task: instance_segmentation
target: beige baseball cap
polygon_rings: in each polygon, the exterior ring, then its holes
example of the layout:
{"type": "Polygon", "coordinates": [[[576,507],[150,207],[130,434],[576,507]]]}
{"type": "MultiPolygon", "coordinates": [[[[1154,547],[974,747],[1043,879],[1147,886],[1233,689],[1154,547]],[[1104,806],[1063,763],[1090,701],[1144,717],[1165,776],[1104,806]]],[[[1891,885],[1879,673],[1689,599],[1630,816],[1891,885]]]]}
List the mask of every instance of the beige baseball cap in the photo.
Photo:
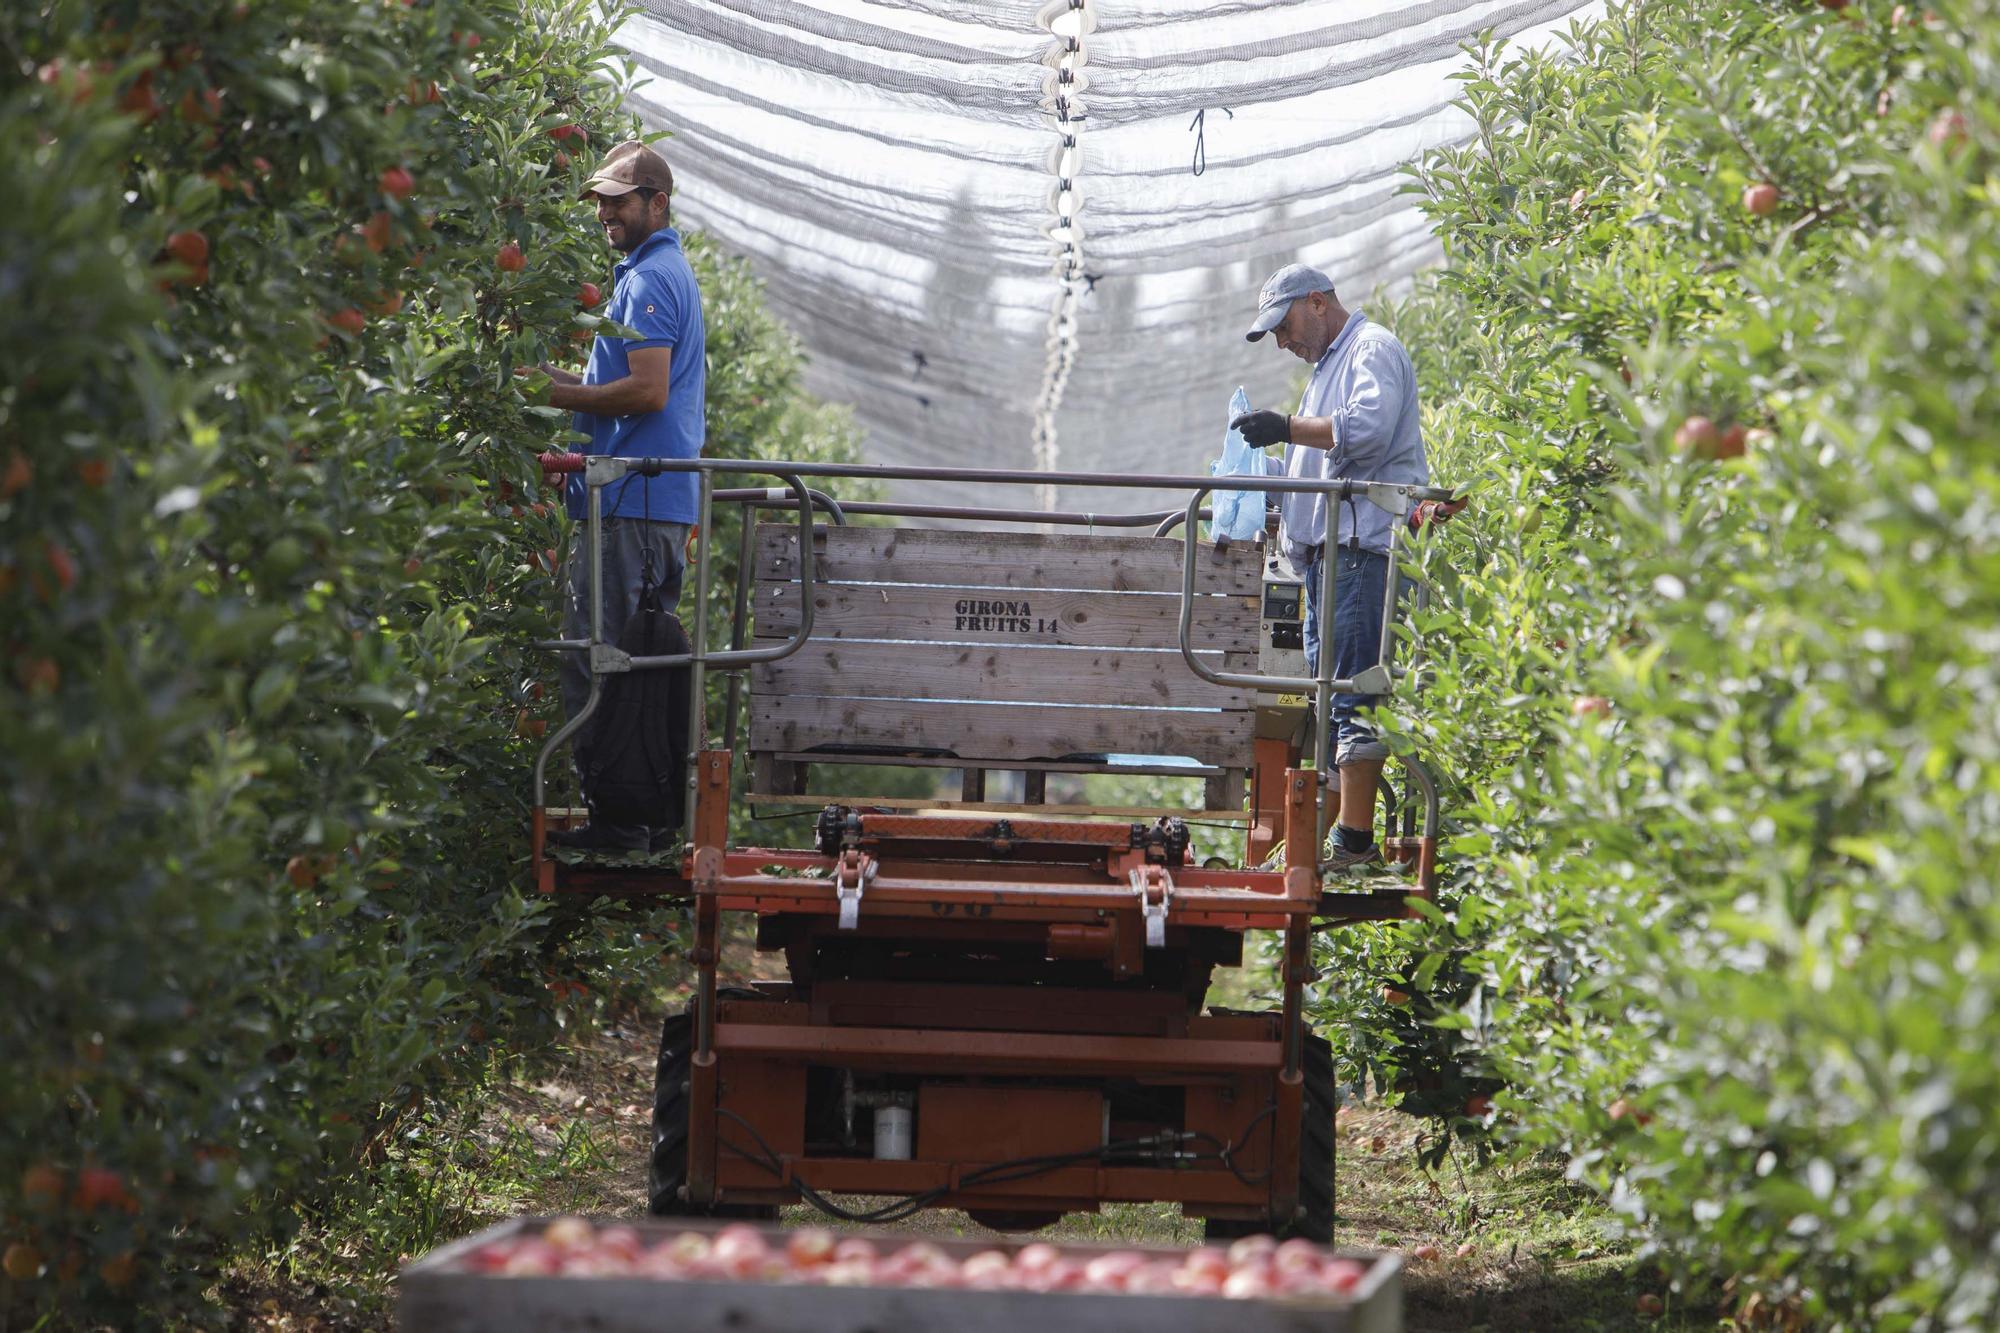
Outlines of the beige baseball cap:
{"type": "Polygon", "coordinates": [[[587,200],[592,194],[614,197],[642,188],[656,189],[670,195],[673,187],[672,172],[662,157],[638,140],[628,140],[612,148],[583,187],[578,200],[587,200]]]}

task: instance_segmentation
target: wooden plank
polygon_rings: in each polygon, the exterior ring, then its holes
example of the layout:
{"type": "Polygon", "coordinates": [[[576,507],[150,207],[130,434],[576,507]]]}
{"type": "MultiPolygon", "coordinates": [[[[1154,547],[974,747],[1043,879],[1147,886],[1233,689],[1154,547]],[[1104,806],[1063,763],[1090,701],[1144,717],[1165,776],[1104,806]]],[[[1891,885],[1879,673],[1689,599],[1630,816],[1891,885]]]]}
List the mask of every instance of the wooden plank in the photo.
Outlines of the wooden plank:
{"type": "MultiPolygon", "coordinates": [[[[1056,534],[835,526],[816,530],[815,579],[841,583],[917,583],[988,589],[1000,595],[1009,589],[1180,592],[1184,544],[1179,537],[1056,534]]],[[[1195,592],[1251,596],[1261,590],[1261,548],[1238,542],[1222,553],[1204,544],[1196,554],[1195,592]]],[[[769,523],[758,528],[756,570],[759,580],[793,580],[799,577],[796,529],[769,523]]]]}
{"type": "Polygon", "coordinates": [[[1137,807],[1054,804],[1032,804],[944,800],[936,798],[888,798],[857,794],[799,794],[751,793],[742,799],[754,804],[819,807],[831,804],[860,808],[875,808],[948,814],[970,812],[1053,815],[1135,819],[1169,816],[1212,823],[1248,823],[1251,814],[1241,811],[1171,807],[1137,807]]]}
{"type": "MultiPolygon", "coordinates": [[[[1025,590],[995,595],[991,587],[823,584],[815,581],[813,638],[862,638],[907,641],[992,642],[1030,641],[1071,646],[1125,648],[1178,648],[1178,594],[1025,590]]],[[[1197,596],[1191,624],[1191,641],[1198,650],[1255,651],[1261,610],[1257,596],[1197,596]]],[[[765,639],[794,634],[799,620],[799,583],[766,581],[756,585],[753,596],[756,635],[765,639]]]]}
{"type": "Polygon", "coordinates": [[[1244,807],[1246,777],[1245,770],[1235,769],[1223,775],[1205,780],[1205,804],[1209,810],[1240,810],[1244,807]]]}
{"type": "Polygon", "coordinates": [[[816,638],[792,656],[751,668],[752,713],[760,709],[762,697],[775,695],[899,699],[975,700],[985,702],[1060,703],[1159,708],[1248,708],[1252,692],[1214,684],[1196,675],[1179,653],[1012,645],[958,645],[925,643],[821,642],[816,638]]]}
{"type": "Polygon", "coordinates": [[[751,784],[764,791],[802,791],[805,785],[806,767],[803,763],[786,757],[755,753],[751,757],[751,784]]]}
{"type": "Polygon", "coordinates": [[[1122,753],[1177,756],[1222,766],[1246,766],[1250,760],[1256,714],[1251,710],[1181,712],[1101,707],[1051,707],[1043,704],[938,702],[763,696],[751,713],[751,750],[793,752],[827,746],[868,746],[951,754],[984,767],[1008,767],[1004,760],[1059,759],[1076,754],[1122,753]]]}

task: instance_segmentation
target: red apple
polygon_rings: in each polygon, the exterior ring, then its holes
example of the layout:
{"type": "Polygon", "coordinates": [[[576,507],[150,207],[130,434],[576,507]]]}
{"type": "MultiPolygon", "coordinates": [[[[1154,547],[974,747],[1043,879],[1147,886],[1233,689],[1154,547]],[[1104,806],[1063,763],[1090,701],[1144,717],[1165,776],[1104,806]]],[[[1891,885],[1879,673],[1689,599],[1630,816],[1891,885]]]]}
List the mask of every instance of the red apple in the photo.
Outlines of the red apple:
{"type": "Polygon", "coordinates": [[[384,170],[379,176],[379,184],[382,191],[389,196],[399,199],[406,197],[414,191],[414,178],[406,168],[399,165],[384,170]]]}
{"type": "Polygon", "coordinates": [[[136,117],[143,123],[150,123],[158,118],[162,107],[153,86],[153,72],[149,69],[142,72],[131,86],[121,96],[119,104],[121,110],[136,117]]]}
{"type": "Polygon", "coordinates": [[[1171,1260],[1155,1260],[1143,1264],[1127,1276],[1124,1290],[1134,1294],[1167,1294],[1179,1290],[1177,1283],[1179,1270],[1171,1260]]]}
{"type": "Polygon", "coordinates": [[[1219,1281],[1227,1276],[1230,1269],[1230,1262],[1227,1253],[1216,1247],[1201,1247],[1189,1251],[1183,1260],[1182,1271],[1192,1275],[1213,1276],[1219,1281]]]}
{"type": "Polygon", "coordinates": [[[24,1201],[35,1207],[50,1207],[59,1203],[64,1191],[64,1178],[59,1170],[47,1164],[31,1165],[23,1174],[20,1192],[24,1201]]]}
{"type": "Polygon", "coordinates": [[[1084,1277],[1087,1285],[1094,1288],[1112,1291],[1124,1290],[1132,1274],[1145,1265],[1145,1259],[1133,1251],[1113,1251],[1092,1258],[1085,1264],[1084,1277]]]}
{"type": "Polygon", "coordinates": [[[40,1275],[45,1261],[39,1250],[30,1244],[16,1242],[8,1246],[0,1263],[8,1277],[16,1281],[29,1281],[40,1275]]]}
{"type": "Polygon", "coordinates": [[[205,264],[210,254],[210,244],[205,234],[197,230],[173,232],[167,239],[165,249],[172,258],[190,267],[195,267],[205,264]]]}
{"type": "Polygon", "coordinates": [[[1036,1241],[1024,1247],[1014,1256],[1013,1263],[1016,1270],[1023,1272],[1040,1272],[1046,1270],[1062,1259],[1060,1251],[1052,1245],[1036,1241]]]}
{"type": "Polygon", "coordinates": [[[504,272],[520,272],[526,268],[524,255],[520,247],[516,242],[508,241],[501,246],[496,254],[496,266],[504,272]]]}
{"type": "Polygon", "coordinates": [[[544,1230],[542,1239],[552,1247],[565,1250],[580,1250],[590,1245],[595,1235],[594,1229],[585,1219],[574,1217],[562,1217],[551,1222],[544,1230]]]}
{"type": "Polygon", "coordinates": [[[1438,1247],[1432,1244],[1425,1243],[1414,1247],[1411,1251],[1411,1256],[1414,1261],[1421,1262],[1429,1262],[1437,1260],[1440,1254],[1438,1247]]]}
{"type": "Polygon", "coordinates": [[[1571,706],[1572,714],[1579,717],[1608,717],[1612,710],[1612,702],[1603,696],[1585,695],[1573,699],[1571,706]]]}
{"type": "Polygon", "coordinates": [[[4,471],[0,473],[0,498],[8,498],[27,488],[32,483],[34,472],[33,465],[28,456],[17,448],[10,452],[4,471]]]}
{"type": "Polygon", "coordinates": [[[24,692],[32,696],[52,695],[60,686],[60,668],[54,659],[30,655],[17,658],[15,673],[17,682],[24,692]]]}
{"type": "Polygon", "coordinates": [[[130,1212],[136,1212],[136,1202],[127,1192],[121,1176],[116,1172],[99,1168],[86,1168],[78,1173],[78,1182],[73,1198],[74,1205],[81,1212],[91,1212],[101,1207],[118,1207],[130,1212]]]}
{"type": "Polygon", "coordinates": [[[810,1268],[832,1262],[837,1242],[832,1232],[823,1228],[807,1227],[792,1233],[787,1239],[785,1249],[786,1256],[795,1266],[810,1268]]]}
{"type": "Polygon", "coordinates": [[[647,1252],[644,1240],[636,1229],[628,1225],[618,1224],[604,1228],[597,1236],[596,1245],[599,1252],[614,1257],[629,1265],[635,1262],[647,1252]]]}
{"type": "MultiPolygon", "coordinates": [[[[1635,1308],[1640,1315],[1647,1318],[1658,1318],[1664,1311],[1664,1303],[1661,1297],[1652,1293],[1643,1293],[1636,1299],[1635,1308]]],[[[1827,1],[1822,0],[1823,5],[1827,1]]]]}
{"type": "Polygon", "coordinates": [[[1047,1285],[1043,1289],[1054,1291],[1078,1290],[1084,1285],[1084,1265],[1071,1259],[1064,1258],[1051,1265],[1039,1276],[1047,1285]]]}
{"type": "Polygon", "coordinates": [[[596,283],[585,282],[580,286],[578,294],[578,301],[581,307],[588,309],[595,308],[602,300],[601,292],[596,283]]]}
{"type": "Polygon", "coordinates": [[[376,211],[362,227],[362,236],[364,243],[370,252],[380,254],[386,249],[392,238],[392,219],[386,211],[376,211]]]}
{"type": "Polygon", "coordinates": [[[1717,460],[1731,459],[1741,457],[1746,451],[1747,429],[1739,424],[1733,424],[1723,431],[1712,455],[1717,460]]]}
{"type": "Polygon", "coordinates": [[[1296,1271],[1317,1270],[1323,1259],[1320,1247],[1313,1242],[1302,1238],[1291,1238],[1279,1244],[1271,1256],[1272,1265],[1280,1271],[1296,1271]]]}
{"type": "Polygon", "coordinates": [[[1482,1118],[1491,1111],[1491,1101],[1488,1096],[1481,1094],[1469,1098],[1463,1107],[1465,1116],[1476,1118],[1482,1118]]]}
{"type": "Polygon", "coordinates": [[[1326,1261],[1322,1268],[1322,1282],[1328,1289],[1341,1293],[1351,1292],[1359,1286],[1367,1271],[1366,1267],[1357,1261],[1340,1258],[1334,1258],[1326,1261]]]}
{"type": "Polygon", "coordinates": [[[1240,1269],[1247,1265],[1261,1261],[1272,1255],[1277,1247],[1277,1241],[1272,1236],[1259,1234],[1243,1237],[1234,1241],[1228,1251],[1228,1259],[1233,1269],[1240,1269]]]}
{"type": "Polygon", "coordinates": [[[1381,991],[1381,997],[1384,1003],[1393,1006],[1400,1006],[1407,1005],[1410,1001],[1410,994],[1400,989],[1385,985],[1381,991]]]}
{"type": "Polygon", "coordinates": [[[1927,127],[1927,138],[1933,146],[1943,149],[1954,147],[1964,142],[1968,133],[1968,123],[1962,111],[1955,108],[1948,108],[1938,112],[1927,127]]]}
{"type": "Polygon", "coordinates": [[[960,1267],[960,1277],[963,1284],[974,1289],[998,1289],[1008,1284],[1014,1273],[1012,1263],[1007,1255],[997,1250],[987,1250],[970,1255],[960,1267]]]}
{"type": "Polygon", "coordinates": [[[1674,444],[1679,450],[1705,458],[1712,458],[1720,440],[1720,436],[1714,422],[1706,416],[1696,415],[1686,419],[1677,430],[1674,437],[1674,444]]]}
{"type": "Polygon", "coordinates": [[[551,1276],[558,1272],[563,1259],[563,1252],[541,1240],[530,1240],[520,1245],[506,1260],[500,1272],[509,1276],[551,1276]]]}
{"type": "Polygon", "coordinates": [[[191,88],[184,92],[176,105],[177,113],[181,119],[192,124],[211,124],[218,118],[221,108],[221,94],[211,87],[197,92],[191,88]]]}
{"type": "Polygon", "coordinates": [[[629,1270],[633,1275],[667,1281],[683,1280],[691,1276],[684,1266],[673,1256],[669,1246],[663,1244],[643,1252],[631,1266],[629,1270]]]}
{"type": "Polygon", "coordinates": [[[1642,1127],[1651,1122],[1651,1114],[1640,1110],[1626,1099],[1622,1097],[1613,1101],[1606,1109],[1607,1116],[1614,1122],[1630,1117],[1634,1124],[1642,1127]]]}
{"type": "Polygon", "coordinates": [[[821,1281],[827,1286],[861,1286],[872,1285],[874,1280],[874,1268],[872,1263],[865,1261],[837,1260],[821,1269],[821,1281]]]}
{"type": "Polygon", "coordinates": [[[326,315],[326,322],[337,330],[349,336],[359,336],[364,332],[366,325],[366,316],[357,308],[347,307],[326,315]]]}
{"type": "Polygon", "coordinates": [[[662,1247],[678,1262],[685,1265],[695,1263],[706,1258],[712,1245],[706,1236],[695,1232],[682,1232],[662,1247]]]}
{"type": "Polygon", "coordinates": [[[465,1266],[475,1272],[497,1272],[503,1270],[517,1248],[514,1242],[496,1242],[478,1248],[467,1255],[464,1260],[465,1266]]]}
{"type": "Polygon", "coordinates": [[[1746,212],[1758,217],[1770,216],[1778,207],[1780,195],[1777,186],[1768,182],[1759,182],[1746,187],[1742,195],[1742,206],[1746,212]]]}
{"type": "Polygon", "coordinates": [[[762,1272],[771,1256],[768,1244],[757,1229],[746,1224],[733,1224],[716,1233],[708,1258],[723,1274],[740,1279],[757,1275],[762,1272]]]}

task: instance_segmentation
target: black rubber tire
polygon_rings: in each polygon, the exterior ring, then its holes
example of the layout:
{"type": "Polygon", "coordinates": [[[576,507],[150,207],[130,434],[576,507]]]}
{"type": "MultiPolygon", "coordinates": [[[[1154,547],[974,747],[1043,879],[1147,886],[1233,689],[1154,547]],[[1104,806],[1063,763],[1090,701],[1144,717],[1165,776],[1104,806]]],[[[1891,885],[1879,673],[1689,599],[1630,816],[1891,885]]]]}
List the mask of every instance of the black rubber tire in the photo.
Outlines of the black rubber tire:
{"type": "MultiPolygon", "coordinates": [[[[684,1012],[670,1015],[664,1020],[657,1062],[648,1177],[648,1211],[655,1216],[733,1217],[754,1220],[777,1220],[778,1208],[773,1205],[715,1205],[696,1208],[680,1194],[687,1178],[691,1065],[697,1004],[691,1000],[684,1012]]],[[[728,987],[718,992],[722,999],[757,999],[757,992],[728,987]]]]}
{"type": "Polygon", "coordinates": [[[1204,1219],[1204,1237],[1209,1240],[1230,1240],[1249,1235],[1269,1233],[1281,1239],[1298,1237],[1324,1244],[1332,1242],[1334,1229],[1335,1143],[1334,1129],[1337,1093],[1330,1042],[1308,1031],[1301,1060],[1304,1079],[1300,1148],[1299,1210],[1292,1218],[1280,1220],[1204,1219]]]}

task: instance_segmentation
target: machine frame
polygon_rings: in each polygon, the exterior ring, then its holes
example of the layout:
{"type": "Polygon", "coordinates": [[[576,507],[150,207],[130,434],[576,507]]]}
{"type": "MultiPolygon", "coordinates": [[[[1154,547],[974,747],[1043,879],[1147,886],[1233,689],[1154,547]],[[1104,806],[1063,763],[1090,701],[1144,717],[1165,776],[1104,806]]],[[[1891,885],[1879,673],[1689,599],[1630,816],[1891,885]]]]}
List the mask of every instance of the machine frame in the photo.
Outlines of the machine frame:
{"type": "MultiPolygon", "coordinates": [[[[1330,1223],[1331,1160],[1324,1203],[1301,1165],[1313,1047],[1304,1012],[1312,930],[1327,924],[1400,918],[1435,891],[1438,809],[1434,782],[1419,761],[1400,760],[1405,789],[1383,852],[1409,879],[1390,892],[1330,890],[1319,865],[1325,774],[1302,767],[1301,746],[1267,738],[1254,742],[1243,867],[1190,865],[1168,822],[995,815],[977,804],[939,800],[930,814],[870,807],[865,799],[827,809],[812,848],[735,845],[729,834],[742,673],[796,654],[814,638],[816,518],[839,525],[856,512],[911,518],[1181,531],[1180,660],[1212,686],[1314,698],[1315,753],[1327,754],[1333,694],[1390,692],[1398,579],[1389,580],[1379,663],[1352,679],[1335,679],[1329,647],[1311,677],[1217,670],[1199,655],[1192,633],[1202,500],[1219,481],[1211,478],[545,454],[548,475],[583,474],[592,635],[539,646],[588,655],[592,685],[587,705],[546,740],[534,767],[531,863],[540,892],[679,899],[692,905],[696,995],[685,1020],[668,1020],[656,1107],[655,1156],[685,1137],[685,1170],[655,1211],[763,1210],[802,1198],[833,1208],[827,1194],[891,1195],[1025,1226],[1111,1201],[1177,1201],[1221,1235],[1233,1228],[1321,1231],[1330,1223]],[[691,683],[686,850],[672,868],[567,864],[549,855],[547,832],[574,816],[547,806],[547,765],[593,716],[610,674],[686,667],[691,683]],[[690,654],[634,659],[603,638],[602,489],[626,476],[696,473],[699,533],[709,533],[716,503],[746,505],[729,649],[710,647],[711,544],[695,545],[690,654]],[[1181,511],[1111,515],[836,501],[820,484],[852,479],[1180,490],[1190,495],[1181,511]],[[851,1140],[856,1080],[905,1086],[919,1127],[908,1158],[808,1151],[807,1104],[837,1070],[851,1140]],[[754,510],[782,507],[796,515],[798,624],[783,642],[747,647],[754,510]],[[1239,959],[1244,931],[1282,934],[1281,1007],[1275,1014],[1201,1013],[1209,968],[1239,959]],[[760,946],[787,950],[794,980],[747,997],[720,993],[721,916],[734,911],[758,918],[760,946]],[[1167,1121],[1114,1131],[1112,1087],[1166,1089],[1167,1121]],[[706,675],[730,671],[721,744],[711,743],[706,675]],[[933,978],[920,963],[928,954],[980,960],[969,981],[933,978]],[[775,477],[783,486],[717,489],[717,478],[775,477]],[[853,971],[872,948],[891,962],[881,977],[853,971]]],[[[1230,488],[1368,499],[1400,518],[1449,490],[1361,481],[1239,476],[1230,488]]],[[[1323,561],[1321,605],[1335,606],[1337,561],[1323,561]]]]}

